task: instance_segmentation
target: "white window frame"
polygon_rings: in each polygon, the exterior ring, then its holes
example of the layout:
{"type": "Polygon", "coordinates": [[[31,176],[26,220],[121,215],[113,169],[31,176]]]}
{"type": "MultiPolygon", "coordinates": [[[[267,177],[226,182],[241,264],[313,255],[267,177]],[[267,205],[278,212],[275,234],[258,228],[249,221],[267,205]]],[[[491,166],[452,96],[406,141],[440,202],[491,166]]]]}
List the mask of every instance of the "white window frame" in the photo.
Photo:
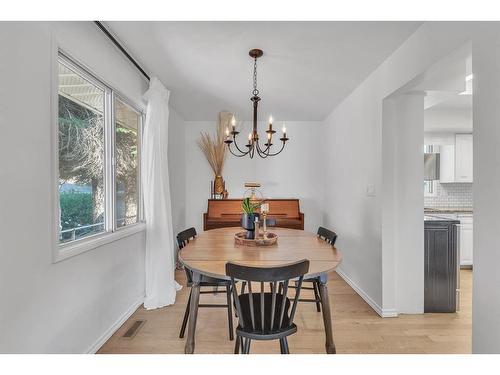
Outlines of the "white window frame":
{"type": "Polygon", "coordinates": [[[142,135],[145,114],[141,107],[107,84],[89,69],[60,49],[56,50],[52,73],[53,77],[52,82],[51,108],[53,113],[52,120],[53,125],[52,134],[52,208],[53,217],[52,222],[53,244],[52,261],[57,262],[96,248],[106,244],[145,230],[142,190],[140,175],[142,135]],[[104,140],[105,144],[104,187],[105,198],[104,231],[66,243],[59,243],[60,232],[59,227],[59,156],[58,133],[59,129],[58,116],[58,94],[59,90],[58,67],[60,62],[99,88],[103,90],[105,96],[104,101],[104,140]],[[138,213],[138,222],[118,228],[116,222],[116,210],[115,203],[116,195],[115,172],[115,134],[116,130],[115,117],[115,98],[121,101],[139,114],[138,139],[138,188],[139,192],[138,213]]]}

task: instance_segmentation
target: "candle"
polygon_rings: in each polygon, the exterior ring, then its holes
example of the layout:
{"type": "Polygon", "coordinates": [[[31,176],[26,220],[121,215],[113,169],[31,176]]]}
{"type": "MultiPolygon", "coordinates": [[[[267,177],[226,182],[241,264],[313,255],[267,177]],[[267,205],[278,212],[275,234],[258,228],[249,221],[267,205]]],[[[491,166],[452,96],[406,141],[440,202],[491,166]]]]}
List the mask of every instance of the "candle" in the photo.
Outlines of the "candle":
{"type": "Polygon", "coordinates": [[[252,137],[252,133],[249,133],[248,137],[249,143],[251,143],[252,137]]]}
{"type": "Polygon", "coordinates": [[[271,115],[269,118],[269,130],[272,130],[273,117],[271,115]]]}
{"type": "Polygon", "coordinates": [[[231,120],[231,122],[233,133],[235,130],[236,121],[234,115],[231,120]]]}
{"type": "Polygon", "coordinates": [[[230,137],[229,136],[229,129],[227,126],[225,131],[226,135],[226,138],[230,137]]]}
{"type": "Polygon", "coordinates": [[[283,133],[283,138],[286,138],[286,128],[284,124],[282,129],[283,133]]]}

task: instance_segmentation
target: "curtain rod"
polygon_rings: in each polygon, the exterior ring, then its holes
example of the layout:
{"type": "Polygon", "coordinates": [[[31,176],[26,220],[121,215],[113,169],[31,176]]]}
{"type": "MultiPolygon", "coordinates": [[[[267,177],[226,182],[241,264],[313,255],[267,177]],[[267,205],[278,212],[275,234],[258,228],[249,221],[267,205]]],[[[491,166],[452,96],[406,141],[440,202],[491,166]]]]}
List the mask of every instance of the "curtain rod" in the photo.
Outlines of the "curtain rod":
{"type": "Polygon", "coordinates": [[[106,28],[100,21],[94,21],[94,22],[101,30],[116,46],[127,58],[142,74],[149,81],[150,81],[150,77],[149,76],[144,70],[137,62],[126,50],[116,39],[106,28]]]}

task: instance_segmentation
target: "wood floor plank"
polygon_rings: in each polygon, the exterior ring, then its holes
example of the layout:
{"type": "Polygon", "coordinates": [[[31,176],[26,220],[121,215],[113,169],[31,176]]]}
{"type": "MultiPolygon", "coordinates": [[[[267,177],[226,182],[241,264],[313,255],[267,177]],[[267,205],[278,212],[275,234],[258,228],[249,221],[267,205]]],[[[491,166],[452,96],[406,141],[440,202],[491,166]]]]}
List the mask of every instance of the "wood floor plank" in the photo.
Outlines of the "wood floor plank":
{"type": "MultiPolygon", "coordinates": [[[[332,305],[333,334],[338,353],[471,353],[472,305],[472,270],[461,270],[462,298],[460,311],[452,314],[401,315],[397,318],[381,318],[357,295],[355,291],[336,274],[332,274],[328,287],[332,305]]],[[[102,347],[98,353],[184,353],[185,340],[178,337],[180,327],[189,292],[188,288],[184,288],[178,293],[176,304],[164,308],[148,311],[141,307],[128,319],[102,347]],[[136,320],[148,320],[132,340],[121,337],[136,320]]],[[[225,309],[199,309],[196,337],[196,353],[231,354],[235,343],[229,340],[227,332],[227,314],[225,309]]],[[[317,313],[314,303],[300,303],[296,315],[297,333],[289,338],[290,353],[324,354],[324,333],[321,313],[317,313]]],[[[252,342],[252,353],[279,353],[279,342],[252,342]]],[[[225,303],[225,296],[208,294],[201,296],[202,301],[225,303]]],[[[176,275],[179,282],[185,285],[184,271],[179,271],[176,275]]],[[[304,296],[312,292],[304,290],[304,296]]]]}

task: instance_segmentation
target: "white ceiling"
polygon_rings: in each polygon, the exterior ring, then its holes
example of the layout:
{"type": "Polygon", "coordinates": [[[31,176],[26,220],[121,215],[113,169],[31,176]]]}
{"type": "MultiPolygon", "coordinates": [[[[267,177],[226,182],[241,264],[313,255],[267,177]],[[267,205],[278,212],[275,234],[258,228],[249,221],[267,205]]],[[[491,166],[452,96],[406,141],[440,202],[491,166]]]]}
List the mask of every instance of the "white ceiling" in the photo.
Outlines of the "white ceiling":
{"type": "Polygon", "coordinates": [[[148,72],[158,76],[171,91],[171,104],[185,120],[216,120],[217,113],[222,110],[232,111],[241,119],[251,119],[252,60],[248,55],[248,51],[253,48],[264,49],[264,55],[258,62],[260,98],[259,119],[263,120],[272,114],[276,120],[322,120],[407,38],[421,25],[417,22],[107,22],[109,28],[148,72]]]}

